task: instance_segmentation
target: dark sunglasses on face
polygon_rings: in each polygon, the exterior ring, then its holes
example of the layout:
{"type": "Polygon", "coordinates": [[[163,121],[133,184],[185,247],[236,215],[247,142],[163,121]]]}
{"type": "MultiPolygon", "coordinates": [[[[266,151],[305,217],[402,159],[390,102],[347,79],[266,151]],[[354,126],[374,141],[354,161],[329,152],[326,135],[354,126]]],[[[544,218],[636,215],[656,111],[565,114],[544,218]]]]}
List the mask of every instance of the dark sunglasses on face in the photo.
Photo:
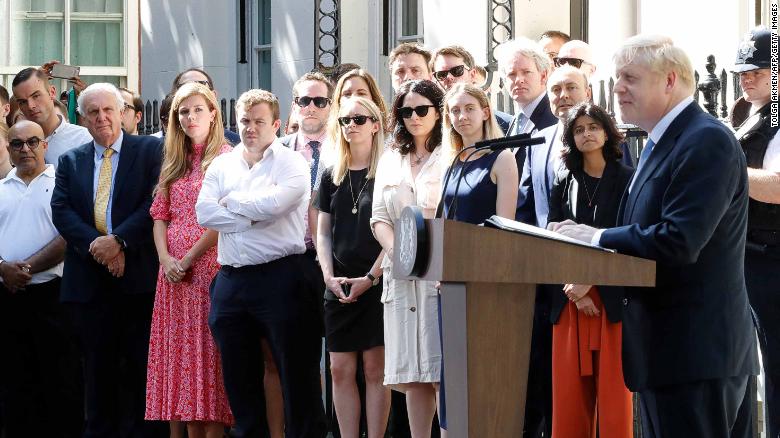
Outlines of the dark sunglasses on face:
{"type": "Polygon", "coordinates": [[[22,150],[25,144],[28,146],[31,151],[37,149],[41,141],[38,137],[31,137],[26,140],[17,139],[11,140],[8,144],[14,151],[18,152],[22,150]]]}
{"type": "Polygon", "coordinates": [[[584,62],[584,60],[576,58],[562,57],[555,57],[553,60],[556,67],[560,67],[563,65],[570,65],[575,68],[579,68],[584,62]]]}
{"type": "Polygon", "coordinates": [[[187,83],[198,83],[207,87],[211,90],[213,90],[213,88],[211,84],[208,80],[191,80],[193,81],[188,81],[184,83],[180,83],[177,88],[179,88],[187,83]]]}
{"type": "Polygon", "coordinates": [[[331,99],[324,97],[315,97],[303,96],[301,97],[297,97],[293,100],[299,107],[304,108],[308,106],[312,101],[314,104],[317,108],[325,108],[331,101],[331,99]]]}
{"type": "Polygon", "coordinates": [[[372,122],[376,122],[376,119],[372,116],[356,115],[351,117],[349,116],[339,117],[338,119],[340,126],[347,127],[352,121],[357,125],[361,126],[365,124],[369,118],[372,122]]]}
{"type": "Polygon", "coordinates": [[[421,105],[416,107],[402,107],[398,108],[398,115],[402,118],[407,119],[412,117],[412,112],[416,113],[418,117],[424,117],[428,114],[429,108],[436,107],[433,105],[421,105]]]}
{"type": "Polygon", "coordinates": [[[434,77],[439,81],[443,81],[447,77],[448,73],[454,77],[460,77],[469,69],[464,65],[460,65],[447,70],[437,71],[433,73],[434,77]]]}

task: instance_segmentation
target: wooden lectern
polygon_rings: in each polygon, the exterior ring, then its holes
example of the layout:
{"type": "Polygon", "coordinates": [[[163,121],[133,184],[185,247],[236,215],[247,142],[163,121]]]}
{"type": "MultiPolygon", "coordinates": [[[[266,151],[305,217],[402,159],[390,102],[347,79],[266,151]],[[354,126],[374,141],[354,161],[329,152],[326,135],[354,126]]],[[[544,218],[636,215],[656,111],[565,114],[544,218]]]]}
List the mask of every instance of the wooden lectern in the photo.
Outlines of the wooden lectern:
{"type": "Polygon", "coordinates": [[[394,259],[394,278],[441,281],[441,288],[448,434],[449,438],[470,437],[520,437],[522,433],[536,286],[541,283],[560,284],[570,283],[606,285],[651,286],[655,285],[655,262],[549,239],[443,219],[424,220],[418,215],[405,214],[407,221],[396,227],[394,259]],[[418,269],[411,269],[416,262],[418,269]]]}

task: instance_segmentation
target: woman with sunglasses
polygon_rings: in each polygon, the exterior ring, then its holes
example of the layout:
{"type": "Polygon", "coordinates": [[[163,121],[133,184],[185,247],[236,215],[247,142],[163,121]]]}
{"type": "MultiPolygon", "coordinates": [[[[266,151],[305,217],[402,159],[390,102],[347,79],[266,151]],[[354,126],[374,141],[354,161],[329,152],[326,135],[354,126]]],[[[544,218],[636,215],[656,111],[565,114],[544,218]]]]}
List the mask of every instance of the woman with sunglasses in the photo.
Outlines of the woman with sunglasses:
{"type": "Polygon", "coordinates": [[[189,83],[180,87],[173,98],[164,146],[164,156],[158,185],[150,213],[154,221],[153,235],[160,262],[160,268],[154,305],[148,358],[146,419],[169,421],[171,425],[171,437],[182,437],[185,422],[188,437],[222,438],[225,425],[233,424],[233,420],[224,389],[219,355],[207,323],[210,303],[209,286],[219,267],[217,263],[217,232],[199,227],[196,219],[195,204],[206,170],[216,156],[231,150],[224,137],[220,114],[214,93],[200,83],[189,83]]]}
{"type": "Polygon", "coordinates": [[[361,414],[361,404],[356,378],[358,357],[362,358],[366,387],[366,414],[368,438],[384,437],[390,406],[390,390],[383,385],[384,361],[384,343],[380,279],[382,272],[380,265],[384,254],[381,247],[371,233],[370,224],[374,179],[384,142],[382,112],[372,101],[362,97],[354,97],[343,102],[338,112],[330,119],[328,128],[331,135],[338,131],[333,166],[325,170],[314,206],[320,211],[318,218],[317,251],[326,286],[325,297],[325,320],[326,346],[330,355],[334,402],[341,436],[347,438],[358,438],[361,414]]]}
{"type": "Polygon", "coordinates": [[[404,207],[411,205],[421,207],[425,218],[433,218],[439,201],[442,171],[440,160],[441,155],[442,121],[441,108],[443,92],[436,84],[427,80],[406,81],[399,89],[392,106],[393,147],[383,155],[379,163],[374,190],[372,222],[372,231],[386,253],[382,263],[384,283],[382,298],[384,304],[385,360],[384,384],[405,393],[411,434],[413,438],[430,437],[432,422],[436,409],[436,400],[441,364],[441,351],[439,337],[437,293],[434,282],[392,279],[392,257],[394,245],[394,228],[404,207]]]}
{"type": "MultiPolygon", "coordinates": [[[[552,364],[553,404],[552,437],[595,437],[595,429],[602,438],[631,437],[633,428],[632,403],[631,392],[625,387],[622,371],[621,344],[622,294],[615,288],[569,284],[552,291],[551,318],[553,324],[553,353],[552,364]]],[[[549,222],[559,222],[567,219],[600,228],[615,227],[620,198],[631,180],[632,169],[619,162],[622,153],[619,147],[622,137],[612,119],[603,109],[586,101],[570,109],[564,125],[562,159],[566,168],[559,173],[551,191],[549,222]]]]}

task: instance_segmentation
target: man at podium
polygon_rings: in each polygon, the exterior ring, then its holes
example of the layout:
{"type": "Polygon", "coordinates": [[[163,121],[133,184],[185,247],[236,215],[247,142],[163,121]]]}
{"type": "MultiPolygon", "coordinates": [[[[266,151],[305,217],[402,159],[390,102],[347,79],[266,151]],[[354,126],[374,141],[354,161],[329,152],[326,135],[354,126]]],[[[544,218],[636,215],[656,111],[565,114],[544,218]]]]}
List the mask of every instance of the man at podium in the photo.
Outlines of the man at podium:
{"type": "Polygon", "coordinates": [[[569,221],[550,224],[549,228],[570,237],[656,261],[656,287],[648,288],[631,287],[625,289],[623,329],[623,363],[626,386],[639,394],[643,437],[749,437],[750,405],[747,390],[748,376],[758,372],[755,338],[745,286],[743,264],[746,232],[748,194],[745,158],[738,143],[726,127],[705,112],[693,101],[693,70],[687,55],[667,37],[638,35],[627,40],[614,56],[617,80],[615,86],[623,121],[638,125],[650,134],[635,174],[622,200],[615,228],[599,230],[569,221]]]}

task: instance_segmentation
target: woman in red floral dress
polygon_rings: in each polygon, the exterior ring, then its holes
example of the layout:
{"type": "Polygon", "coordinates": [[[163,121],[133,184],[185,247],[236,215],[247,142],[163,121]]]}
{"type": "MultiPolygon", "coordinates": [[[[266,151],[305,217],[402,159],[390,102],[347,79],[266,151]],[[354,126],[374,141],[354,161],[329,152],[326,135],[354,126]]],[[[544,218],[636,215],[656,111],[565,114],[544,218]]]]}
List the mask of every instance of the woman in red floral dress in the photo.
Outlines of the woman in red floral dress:
{"type": "Polygon", "coordinates": [[[230,425],[233,421],[223,384],[222,371],[218,353],[207,323],[210,302],[209,286],[218,269],[216,245],[217,233],[198,226],[195,205],[205,171],[215,156],[230,150],[224,138],[222,123],[214,93],[200,83],[188,83],[176,92],[171,108],[164,148],[164,159],[155,198],[151,208],[151,215],[154,220],[154,238],[161,266],[159,272],[152,322],[147,374],[146,419],[170,421],[172,437],[182,437],[185,423],[190,438],[222,437],[225,425],[230,425]]]}

